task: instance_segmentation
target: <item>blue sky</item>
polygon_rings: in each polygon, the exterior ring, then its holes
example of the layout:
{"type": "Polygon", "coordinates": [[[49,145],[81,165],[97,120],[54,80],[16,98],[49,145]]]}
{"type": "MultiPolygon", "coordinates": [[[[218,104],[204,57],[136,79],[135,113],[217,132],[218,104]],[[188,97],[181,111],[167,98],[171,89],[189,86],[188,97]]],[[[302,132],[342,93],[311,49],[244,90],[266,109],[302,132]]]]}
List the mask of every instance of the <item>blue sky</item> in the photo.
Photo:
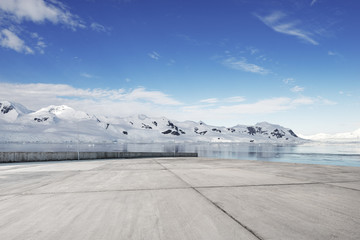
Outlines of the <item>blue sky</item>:
{"type": "Polygon", "coordinates": [[[360,53],[359,2],[334,0],[286,0],[282,1],[258,0],[194,0],[190,1],[172,0],[65,0],[0,0],[0,98],[21,103],[32,110],[51,105],[65,104],[90,113],[112,116],[124,116],[141,113],[151,116],[166,116],[173,119],[203,121],[209,124],[229,126],[266,121],[283,125],[303,134],[328,133],[351,131],[360,128],[360,53]]]}

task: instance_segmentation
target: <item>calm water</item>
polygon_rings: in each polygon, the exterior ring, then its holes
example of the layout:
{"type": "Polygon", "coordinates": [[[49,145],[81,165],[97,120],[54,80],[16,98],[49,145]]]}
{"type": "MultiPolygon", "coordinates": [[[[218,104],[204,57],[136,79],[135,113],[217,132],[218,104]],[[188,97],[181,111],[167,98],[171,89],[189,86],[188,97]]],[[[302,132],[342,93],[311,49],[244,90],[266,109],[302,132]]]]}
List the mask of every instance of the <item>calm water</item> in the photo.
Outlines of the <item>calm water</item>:
{"type": "Polygon", "coordinates": [[[200,157],[204,157],[245,160],[255,160],[281,162],[308,163],[317,164],[352,166],[360,166],[360,143],[344,144],[306,143],[308,144],[294,145],[253,144],[241,143],[242,144],[214,143],[209,144],[203,143],[189,143],[185,144],[173,143],[162,144],[156,143],[135,143],[121,144],[117,143],[111,144],[108,143],[100,144],[27,144],[0,144],[0,151],[78,151],[110,151],[145,152],[197,152],[200,157]]]}

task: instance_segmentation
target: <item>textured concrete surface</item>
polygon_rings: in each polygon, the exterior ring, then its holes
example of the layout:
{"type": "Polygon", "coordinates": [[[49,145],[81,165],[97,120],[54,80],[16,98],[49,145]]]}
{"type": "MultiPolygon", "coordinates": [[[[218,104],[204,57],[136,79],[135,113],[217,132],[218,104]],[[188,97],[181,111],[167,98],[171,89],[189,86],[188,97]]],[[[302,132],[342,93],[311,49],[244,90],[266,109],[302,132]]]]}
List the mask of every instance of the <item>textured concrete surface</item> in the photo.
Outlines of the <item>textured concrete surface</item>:
{"type": "Polygon", "coordinates": [[[176,239],[360,239],[360,168],[251,161],[192,158],[153,158],[151,159],[129,159],[24,163],[14,163],[0,164],[0,239],[176,239]]]}

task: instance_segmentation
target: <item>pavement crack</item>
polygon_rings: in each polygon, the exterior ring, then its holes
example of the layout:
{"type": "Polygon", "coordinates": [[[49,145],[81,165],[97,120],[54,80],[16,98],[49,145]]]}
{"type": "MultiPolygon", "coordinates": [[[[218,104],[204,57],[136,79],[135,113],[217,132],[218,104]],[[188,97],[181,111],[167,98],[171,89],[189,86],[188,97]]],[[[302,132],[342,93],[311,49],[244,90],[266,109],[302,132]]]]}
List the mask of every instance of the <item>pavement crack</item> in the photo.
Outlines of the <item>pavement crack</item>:
{"type": "Polygon", "coordinates": [[[214,206],[238,224],[243,228],[245,229],[255,237],[260,240],[263,240],[257,233],[244,224],[242,223],[225,210],[219,206],[219,205],[212,201],[204,195],[197,189],[183,179],[175,173],[160,163],[155,160],[155,162],[156,162],[167,170],[180,180],[190,186],[190,188],[194,190],[197,193],[204,199],[212,205],[214,206]]]}
{"type": "Polygon", "coordinates": [[[220,207],[217,203],[214,202],[203,194],[197,189],[193,187],[191,188],[198,193],[201,196],[218,209],[225,214],[234,221],[249,232],[257,238],[257,239],[262,240],[263,240],[263,238],[253,230],[241,222],[224,209],[220,207]]]}
{"type": "Polygon", "coordinates": [[[320,182],[311,182],[309,183],[292,183],[274,184],[256,184],[238,185],[229,185],[211,186],[194,186],[194,187],[199,189],[200,188],[232,188],[249,187],[264,187],[281,186],[294,186],[309,185],[324,184],[320,182]]]}
{"type": "Polygon", "coordinates": [[[359,189],[349,187],[341,186],[330,183],[325,183],[325,185],[328,185],[334,187],[345,189],[356,191],[360,191],[359,189]]]}
{"type": "MultiPolygon", "coordinates": [[[[79,191],[57,192],[45,192],[35,193],[27,192],[19,194],[17,195],[19,196],[38,195],[45,195],[50,194],[54,195],[67,194],[76,194],[93,193],[97,193],[116,192],[132,192],[149,191],[153,191],[170,190],[174,190],[191,189],[191,187],[175,187],[173,188],[149,188],[129,189],[122,189],[102,190],[93,190],[83,191],[79,191]]],[[[13,194],[8,194],[11,195],[13,194]]]]}

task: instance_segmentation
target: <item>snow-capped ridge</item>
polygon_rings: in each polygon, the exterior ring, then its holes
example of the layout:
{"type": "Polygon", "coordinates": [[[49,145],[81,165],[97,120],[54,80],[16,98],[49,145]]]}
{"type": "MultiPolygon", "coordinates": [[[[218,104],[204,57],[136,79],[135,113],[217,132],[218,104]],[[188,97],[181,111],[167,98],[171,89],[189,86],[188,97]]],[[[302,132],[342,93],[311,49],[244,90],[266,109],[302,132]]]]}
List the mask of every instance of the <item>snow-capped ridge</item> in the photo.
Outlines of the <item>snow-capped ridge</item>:
{"type": "Polygon", "coordinates": [[[8,101],[0,101],[0,119],[1,119],[7,122],[13,122],[17,120],[20,117],[27,114],[31,113],[32,111],[28,109],[24,106],[20,104],[8,101]]]}
{"type": "Polygon", "coordinates": [[[304,135],[300,135],[302,138],[311,140],[315,141],[326,142],[360,142],[360,128],[352,132],[346,132],[342,133],[330,134],[321,133],[313,135],[306,136],[304,135]]]}
{"type": "Polygon", "coordinates": [[[94,116],[90,116],[90,115],[84,112],[80,111],[78,111],[68,106],[64,105],[57,106],[53,105],[50,105],[50,106],[42,108],[34,113],[34,115],[41,115],[49,113],[60,119],[73,120],[81,120],[94,118],[94,116]]]}
{"type": "Polygon", "coordinates": [[[20,141],[37,142],[71,142],[75,141],[90,142],[165,142],[173,141],[181,142],[243,142],[266,143],[296,143],[304,141],[289,129],[281,126],[265,122],[258,123],[252,126],[242,125],[238,125],[229,128],[222,126],[216,126],[208,125],[202,121],[197,122],[188,120],[183,122],[162,117],[150,117],[143,114],[139,114],[121,118],[90,115],[84,112],[76,110],[68,106],[64,105],[57,106],[52,105],[33,112],[23,114],[15,121],[0,125],[0,130],[2,134],[0,137],[0,142],[5,142],[9,141],[14,142],[20,141]]]}

